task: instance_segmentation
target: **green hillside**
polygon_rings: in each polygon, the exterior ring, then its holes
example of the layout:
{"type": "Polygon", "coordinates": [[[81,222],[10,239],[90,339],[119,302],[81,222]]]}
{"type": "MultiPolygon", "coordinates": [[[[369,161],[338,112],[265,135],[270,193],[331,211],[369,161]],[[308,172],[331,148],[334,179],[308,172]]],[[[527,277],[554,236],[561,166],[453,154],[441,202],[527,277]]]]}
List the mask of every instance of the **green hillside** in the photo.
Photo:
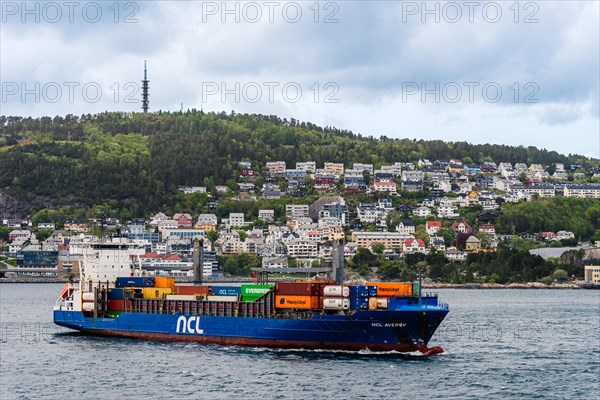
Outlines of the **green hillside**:
{"type": "Polygon", "coordinates": [[[109,203],[115,208],[128,210],[127,215],[143,215],[148,212],[175,206],[178,200],[177,187],[184,185],[220,184],[237,177],[236,162],[241,160],[252,161],[254,169],[262,169],[266,161],[284,160],[291,169],[297,161],[340,162],[350,165],[355,162],[373,163],[376,167],[386,163],[427,158],[431,160],[456,158],[478,163],[484,161],[538,163],[547,165],[556,162],[567,163],[576,162],[588,167],[590,162],[583,156],[565,156],[553,151],[501,145],[474,145],[469,143],[364,137],[350,132],[292,120],[281,119],[275,116],[204,113],[197,110],[184,113],[161,113],[150,115],[117,113],[43,118],[0,117],[0,189],[19,198],[30,199],[36,196],[44,196],[65,205],[76,204],[87,206],[109,203]]]}

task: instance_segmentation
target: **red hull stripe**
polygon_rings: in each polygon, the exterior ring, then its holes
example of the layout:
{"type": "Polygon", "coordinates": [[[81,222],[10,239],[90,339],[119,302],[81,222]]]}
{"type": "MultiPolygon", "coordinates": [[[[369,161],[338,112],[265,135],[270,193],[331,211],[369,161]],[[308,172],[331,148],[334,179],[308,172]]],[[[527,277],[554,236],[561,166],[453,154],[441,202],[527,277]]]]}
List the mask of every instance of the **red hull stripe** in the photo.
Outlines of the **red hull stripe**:
{"type": "Polygon", "coordinates": [[[200,336],[192,335],[180,335],[157,333],[122,331],[116,330],[81,330],[82,332],[97,335],[129,338],[154,341],[175,342],[193,342],[208,345],[220,345],[277,348],[285,349],[330,350],[341,350],[356,351],[367,350],[375,352],[387,352],[391,351],[404,352],[413,352],[418,351],[426,355],[438,354],[444,352],[441,347],[433,347],[429,348],[425,345],[393,344],[374,344],[356,343],[322,342],[290,341],[236,337],[212,336],[204,335],[200,336]]]}

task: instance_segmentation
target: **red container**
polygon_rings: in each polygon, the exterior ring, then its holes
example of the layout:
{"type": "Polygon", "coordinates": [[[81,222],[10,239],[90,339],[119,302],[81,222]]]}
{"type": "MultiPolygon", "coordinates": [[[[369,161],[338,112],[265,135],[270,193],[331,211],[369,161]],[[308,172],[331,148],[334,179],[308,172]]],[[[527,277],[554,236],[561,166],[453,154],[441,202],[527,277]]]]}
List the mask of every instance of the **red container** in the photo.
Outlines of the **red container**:
{"type": "MultiPolygon", "coordinates": [[[[123,300],[108,300],[107,305],[107,311],[124,311],[125,309],[125,301],[123,300]]],[[[132,308],[131,300],[127,300],[127,310],[131,310],[132,308]]]]}
{"type": "Polygon", "coordinates": [[[320,296],[321,294],[323,284],[315,282],[277,282],[276,285],[276,295],[310,296],[320,296]]]}
{"type": "Polygon", "coordinates": [[[208,293],[210,288],[209,286],[175,286],[175,294],[180,295],[203,295],[208,293]]]}

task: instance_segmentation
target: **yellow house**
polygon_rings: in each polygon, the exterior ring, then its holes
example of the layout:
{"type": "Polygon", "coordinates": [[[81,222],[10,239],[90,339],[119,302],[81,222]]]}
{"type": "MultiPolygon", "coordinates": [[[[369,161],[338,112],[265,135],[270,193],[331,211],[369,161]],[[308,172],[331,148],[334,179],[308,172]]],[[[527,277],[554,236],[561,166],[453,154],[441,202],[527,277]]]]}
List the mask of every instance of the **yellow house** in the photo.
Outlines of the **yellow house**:
{"type": "Polygon", "coordinates": [[[479,239],[478,240],[475,236],[471,236],[466,240],[465,245],[465,250],[470,251],[479,250],[481,247],[481,243],[479,239]]]}
{"type": "Polygon", "coordinates": [[[585,267],[584,273],[585,281],[588,283],[596,283],[600,284],[600,266],[596,265],[596,266],[592,265],[588,265],[586,266],[585,267]]]}
{"type": "Polygon", "coordinates": [[[199,225],[197,224],[193,227],[197,229],[202,229],[205,231],[216,231],[218,226],[206,224],[199,225]]]}

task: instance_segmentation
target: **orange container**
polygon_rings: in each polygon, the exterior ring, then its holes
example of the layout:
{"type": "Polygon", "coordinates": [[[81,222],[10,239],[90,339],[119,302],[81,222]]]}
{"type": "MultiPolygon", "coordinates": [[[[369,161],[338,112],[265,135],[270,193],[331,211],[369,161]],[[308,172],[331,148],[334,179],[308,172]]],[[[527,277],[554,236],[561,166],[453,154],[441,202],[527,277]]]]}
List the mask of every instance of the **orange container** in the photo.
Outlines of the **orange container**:
{"type": "Polygon", "coordinates": [[[155,278],[154,276],[155,287],[160,288],[174,288],[175,284],[175,282],[174,277],[166,277],[156,276],[155,278]]]}
{"type": "Polygon", "coordinates": [[[366,286],[377,286],[377,296],[380,297],[409,296],[412,295],[412,283],[402,283],[380,282],[367,282],[366,286]]]}
{"type": "Polygon", "coordinates": [[[210,287],[208,286],[175,286],[175,293],[178,295],[201,295],[208,294],[210,287]]]}
{"type": "Polygon", "coordinates": [[[321,308],[320,300],[320,296],[308,296],[286,295],[277,295],[275,299],[275,307],[279,309],[316,309],[321,308]]]}

